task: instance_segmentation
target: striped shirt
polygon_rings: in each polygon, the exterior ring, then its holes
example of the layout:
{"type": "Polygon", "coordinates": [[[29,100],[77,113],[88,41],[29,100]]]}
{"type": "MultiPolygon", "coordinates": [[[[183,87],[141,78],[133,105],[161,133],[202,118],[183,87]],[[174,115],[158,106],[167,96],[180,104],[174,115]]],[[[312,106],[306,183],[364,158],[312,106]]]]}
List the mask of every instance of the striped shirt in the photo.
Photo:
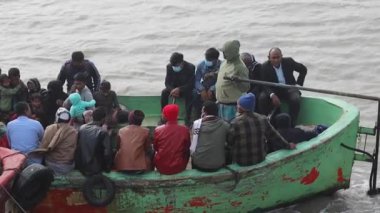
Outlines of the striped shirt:
{"type": "Polygon", "coordinates": [[[228,150],[231,152],[232,162],[235,162],[242,166],[246,166],[253,165],[265,160],[266,153],[266,141],[278,140],[280,142],[284,143],[284,147],[289,148],[289,144],[273,127],[265,116],[255,113],[250,112],[246,112],[241,114],[231,121],[227,142],[228,144],[228,150]]]}

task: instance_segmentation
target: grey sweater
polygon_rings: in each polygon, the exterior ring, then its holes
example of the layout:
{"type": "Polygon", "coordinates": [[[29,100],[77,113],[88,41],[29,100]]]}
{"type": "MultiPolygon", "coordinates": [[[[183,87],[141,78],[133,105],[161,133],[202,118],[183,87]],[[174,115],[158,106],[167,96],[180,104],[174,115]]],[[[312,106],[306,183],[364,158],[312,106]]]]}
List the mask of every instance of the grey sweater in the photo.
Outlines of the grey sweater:
{"type": "Polygon", "coordinates": [[[221,119],[216,117],[211,119],[209,118],[202,122],[198,139],[198,143],[195,151],[192,156],[192,163],[201,168],[208,169],[214,169],[221,168],[225,163],[225,148],[229,124],[221,119]]]}

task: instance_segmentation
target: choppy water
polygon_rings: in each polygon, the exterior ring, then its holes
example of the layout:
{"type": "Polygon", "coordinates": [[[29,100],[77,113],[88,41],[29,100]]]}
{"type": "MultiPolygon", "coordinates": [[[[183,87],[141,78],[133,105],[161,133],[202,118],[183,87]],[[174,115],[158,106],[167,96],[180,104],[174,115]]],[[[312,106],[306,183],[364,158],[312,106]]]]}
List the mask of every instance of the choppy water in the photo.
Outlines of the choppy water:
{"type": "MultiPolygon", "coordinates": [[[[172,51],[183,52],[186,60],[197,64],[201,59],[205,50],[211,46],[220,47],[226,40],[239,39],[242,45],[241,50],[253,53],[258,61],[263,62],[270,47],[279,46],[285,56],[290,56],[306,65],[309,69],[305,86],[378,96],[380,75],[378,70],[380,54],[380,1],[339,0],[257,1],[187,0],[179,1],[171,0],[153,1],[131,0],[85,1],[31,0],[27,1],[15,0],[0,0],[0,66],[4,71],[15,65],[21,69],[22,80],[37,76],[44,86],[57,75],[62,64],[74,50],[83,50],[86,56],[94,62],[104,78],[111,81],[113,87],[119,94],[138,95],[157,95],[164,85],[165,66],[172,51]]],[[[355,163],[350,189],[338,192],[332,197],[320,197],[277,211],[294,212],[380,212],[380,198],[370,198],[365,195],[368,188],[369,165],[364,163],[355,163]]],[[[377,106],[371,102],[351,99],[345,99],[361,108],[361,122],[365,125],[373,125],[377,106]]]]}

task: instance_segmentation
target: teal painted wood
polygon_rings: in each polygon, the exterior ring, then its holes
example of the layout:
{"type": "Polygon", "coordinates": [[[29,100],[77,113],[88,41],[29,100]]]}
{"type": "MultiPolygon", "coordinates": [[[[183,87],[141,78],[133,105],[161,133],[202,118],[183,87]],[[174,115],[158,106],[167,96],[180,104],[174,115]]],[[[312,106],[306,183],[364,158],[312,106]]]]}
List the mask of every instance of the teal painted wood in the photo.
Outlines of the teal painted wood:
{"type": "MultiPolygon", "coordinates": [[[[330,126],[328,130],[307,142],[300,143],[295,150],[283,150],[269,154],[264,162],[253,166],[241,167],[234,164],[229,167],[238,172],[238,176],[234,176],[230,171],[223,169],[214,173],[205,173],[194,170],[187,170],[179,174],[169,176],[160,174],[156,172],[151,172],[141,175],[126,175],[115,172],[105,174],[116,182],[118,192],[115,199],[106,209],[110,212],[211,212],[223,211],[244,212],[271,208],[296,201],[323,192],[349,187],[350,179],[354,157],[354,152],[340,147],[341,142],[355,148],[359,119],[359,112],[357,108],[340,100],[328,98],[308,98],[303,98],[299,122],[307,124],[326,124],[330,126]]],[[[74,172],[67,176],[57,178],[53,185],[53,189],[72,189],[78,192],[84,179],[78,172],[74,172]]],[[[133,106],[131,101],[128,106],[133,106]]]]}

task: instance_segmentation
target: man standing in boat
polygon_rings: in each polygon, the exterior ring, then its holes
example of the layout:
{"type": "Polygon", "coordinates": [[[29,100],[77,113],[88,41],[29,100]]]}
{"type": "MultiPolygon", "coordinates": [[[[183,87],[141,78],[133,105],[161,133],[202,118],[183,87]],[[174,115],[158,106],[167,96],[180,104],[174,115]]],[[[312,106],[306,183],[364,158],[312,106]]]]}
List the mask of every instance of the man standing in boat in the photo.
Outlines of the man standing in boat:
{"type": "Polygon", "coordinates": [[[269,122],[266,116],[261,115],[253,112],[255,107],[255,96],[251,93],[249,93],[240,97],[237,104],[238,111],[240,114],[233,120],[232,120],[228,134],[227,145],[227,159],[232,160],[233,163],[237,163],[241,166],[250,166],[264,161],[267,153],[265,141],[271,141],[276,140],[284,145],[282,147],[289,149],[295,149],[296,145],[293,143],[288,143],[273,127],[269,122]]]}
{"type": "MultiPolygon", "coordinates": [[[[289,85],[298,85],[303,86],[304,80],[307,72],[307,68],[302,64],[295,61],[291,58],[283,58],[282,53],[280,49],[276,47],[270,49],[267,61],[262,65],[261,80],[269,82],[284,84],[289,85]],[[293,72],[295,71],[299,73],[298,77],[296,82],[293,72]]],[[[280,107],[282,101],[288,102],[289,106],[289,113],[291,117],[292,122],[292,126],[294,126],[297,120],[298,115],[300,108],[301,93],[298,89],[294,88],[289,89],[270,87],[264,87],[264,88],[259,97],[259,111],[263,114],[268,115],[270,111],[274,108],[280,107]]]]}
{"type": "Polygon", "coordinates": [[[250,84],[243,82],[237,82],[224,79],[224,77],[237,77],[245,79],[248,79],[248,70],[240,58],[239,54],[240,42],[236,40],[232,40],[225,43],[222,49],[223,55],[226,60],[222,63],[218,75],[216,85],[216,99],[219,105],[219,113],[220,117],[229,122],[235,117],[236,113],[236,101],[241,95],[249,90],[250,84]]]}
{"type": "Polygon", "coordinates": [[[92,91],[90,92],[98,91],[100,83],[100,76],[98,71],[93,62],[90,61],[86,59],[84,59],[84,55],[82,51],[77,51],[72,53],[72,59],[65,62],[60,71],[59,76],[58,74],[57,80],[60,80],[63,85],[67,79],[67,91],[69,92],[74,82],[74,76],[79,73],[84,73],[86,77],[86,83],[87,87],[92,91]]]}
{"type": "Polygon", "coordinates": [[[165,87],[161,94],[161,110],[168,104],[169,95],[173,98],[185,98],[185,112],[186,110],[185,124],[189,126],[190,124],[190,120],[192,105],[192,92],[194,87],[195,71],[195,66],[188,62],[183,59],[183,54],[174,51],[170,58],[170,62],[166,68],[165,87]]]}

